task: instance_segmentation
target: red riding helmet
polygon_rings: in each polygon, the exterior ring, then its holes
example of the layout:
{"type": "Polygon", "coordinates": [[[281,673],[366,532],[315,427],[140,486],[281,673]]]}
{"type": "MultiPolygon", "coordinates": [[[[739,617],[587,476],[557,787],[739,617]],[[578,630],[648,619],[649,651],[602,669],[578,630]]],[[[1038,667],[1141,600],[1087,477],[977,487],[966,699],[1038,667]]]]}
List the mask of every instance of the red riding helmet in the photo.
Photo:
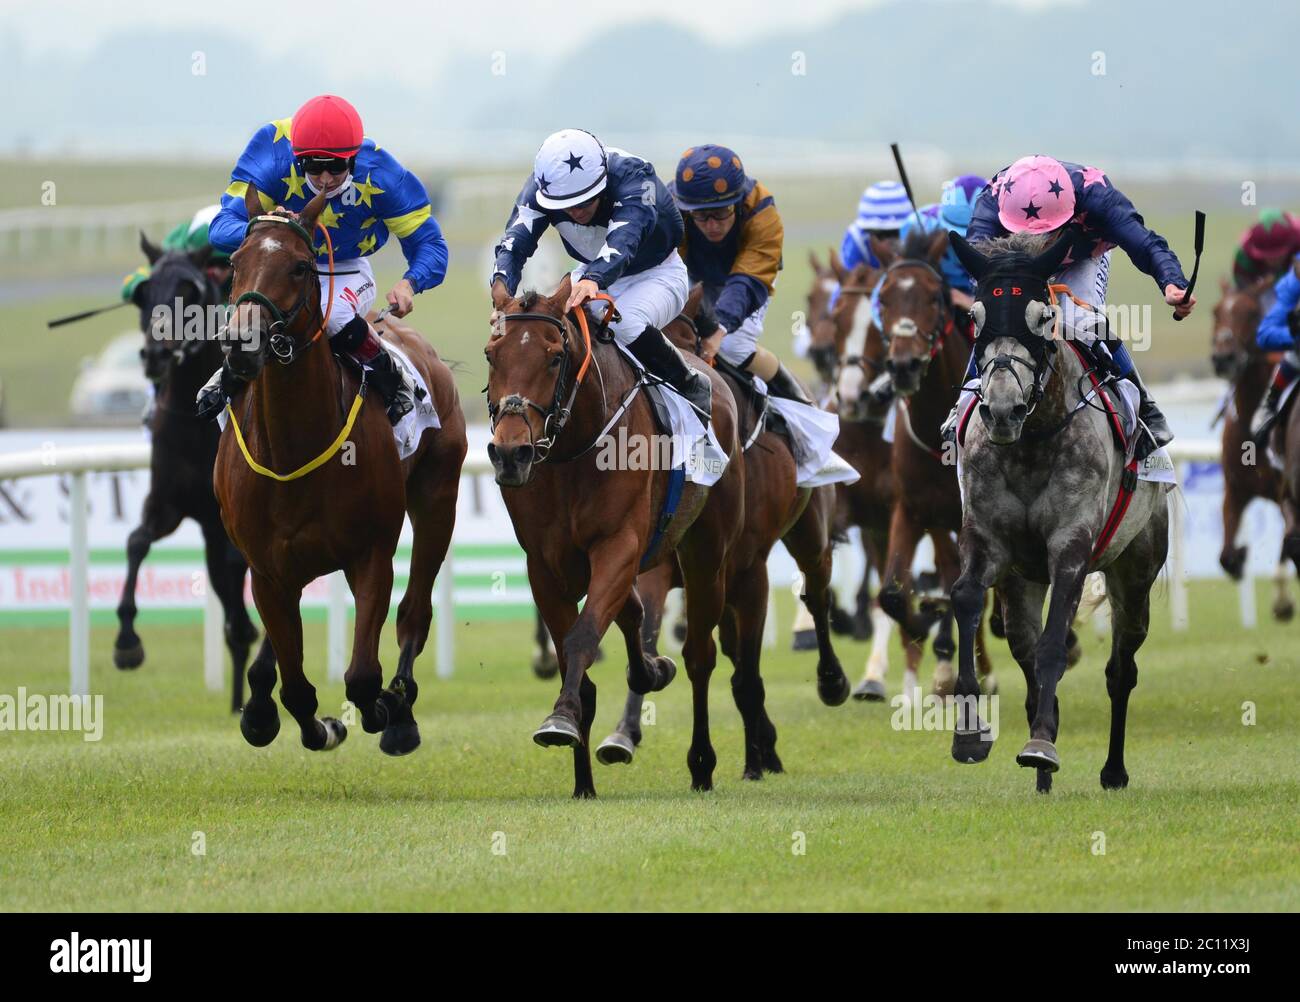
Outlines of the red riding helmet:
{"type": "Polygon", "coordinates": [[[340,97],[332,95],[320,95],[305,102],[292,118],[291,135],[293,151],[296,156],[312,155],[337,157],[347,159],[356,155],[363,141],[363,130],[361,118],[352,104],[340,97]]]}

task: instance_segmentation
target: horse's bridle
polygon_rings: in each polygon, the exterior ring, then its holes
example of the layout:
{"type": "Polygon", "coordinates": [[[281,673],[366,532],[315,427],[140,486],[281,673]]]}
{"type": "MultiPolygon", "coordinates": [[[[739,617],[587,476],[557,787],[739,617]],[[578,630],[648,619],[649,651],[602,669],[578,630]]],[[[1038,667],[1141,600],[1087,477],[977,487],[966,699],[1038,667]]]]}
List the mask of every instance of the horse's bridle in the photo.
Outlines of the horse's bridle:
{"type": "MultiPolygon", "coordinates": [[[[589,364],[595,360],[589,336],[584,329],[585,357],[563,403],[571,365],[569,327],[565,321],[550,314],[535,312],[520,312],[500,315],[499,321],[503,324],[508,321],[530,321],[543,322],[554,326],[559,330],[561,339],[560,360],[551,405],[545,408],[530,399],[519,394],[510,394],[497,403],[488,399],[487,406],[490,422],[490,431],[494,432],[501,418],[509,416],[521,416],[529,431],[530,446],[534,449],[534,462],[539,464],[545,461],[570,418],[575,401],[589,364]],[[529,409],[536,411],[543,419],[542,435],[534,439],[532,426],[526,416],[529,409]]],[[[596,336],[599,341],[610,318],[618,316],[611,299],[606,298],[609,304],[596,336]]],[[[585,325],[585,318],[578,312],[579,323],[585,325]]]]}
{"type": "MultiPolygon", "coordinates": [[[[928,356],[932,359],[942,348],[944,338],[953,330],[955,325],[954,316],[955,309],[951,301],[950,284],[944,275],[928,261],[908,258],[893,261],[887,268],[878,286],[883,289],[884,283],[895,270],[904,267],[912,267],[923,268],[939,281],[939,288],[936,295],[940,318],[944,318],[936,328],[921,335],[925,340],[928,356]]],[[[881,333],[887,350],[893,334],[881,324],[881,333]]],[[[919,328],[914,332],[907,332],[905,336],[918,336],[919,328]]]]}
{"type": "MultiPolygon", "coordinates": [[[[1026,399],[1026,388],[1014,366],[1019,365],[1028,370],[1032,383],[1026,401],[1027,409],[1026,418],[1032,414],[1045,393],[1047,380],[1055,369],[1052,359],[1058,349],[1056,341],[1029,331],[1019,334],[1006,331],[991,332],[991,327],[987,322],[976,337],[973,349],[977,367],[978,383],[973,391],[977,399],[983,400],[982,388],[985,375],[1005,370],[1015,379],[1022,399],[1026,399]],[[1013,339],[1028,350],[1033,361],[1033,365],[1020,356],[1000,353],[981,365],[980,360],[985,347],[1003,337],[1013,339]]],[[[1054,297],[1047,283],[1034,277],[1012,274],[988,275],[984,280],[986,285],[991,278],[1003,283],[1021,281],[1027,289],[1041,285],[1047,290],[1047,302],[1054,303],[1054,297]]],[[[1025,303],[1033,297],[1025,296],[1025,303]]]]}

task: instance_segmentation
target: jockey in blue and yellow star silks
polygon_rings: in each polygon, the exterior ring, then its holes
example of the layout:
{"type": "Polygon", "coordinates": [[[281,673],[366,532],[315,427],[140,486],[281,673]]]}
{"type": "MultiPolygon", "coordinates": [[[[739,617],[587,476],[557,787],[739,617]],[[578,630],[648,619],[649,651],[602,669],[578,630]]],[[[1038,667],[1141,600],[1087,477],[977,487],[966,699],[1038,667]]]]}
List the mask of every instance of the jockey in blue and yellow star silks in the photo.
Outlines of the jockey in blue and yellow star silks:
{"type": "MultiPolygon", "coordinates": [[[[332,94],[311,98],[290,118],[273,121],[256,131],[234,168],[219,213],[210,226],[209,239],[216,249],[231,252],[242,243],[248,224],[245,198],[250,184],[256,189],[263,209],[269,213],[279,205],[298,213],[322,190],[329,196],[318,222],[328,229],[334,247],[334,303],[327,303],[329,283],[321,281],[322,314],[329,312],[326,332],[335,351],[345,351],[373,370],[375,387],[382,393],[394,424],[414,405],[412,389],[401,368],[386,351],[365,318],[377,294],[369,257],[386,244],[390,234],[399,240],[408,270],[386,296],[393,315],[401,318],[411,311],[413,296],[441,284],[448,262],[447,244],[432,213],[429,197],[422,182],[364,133],[360,116],[349,102],[332,94]]],[[[217,413],[236,386],[237,378],[225,368],[200,394],[200,413],[217,413]]],[[[315,246],[320,263],[329,264],[323,239],[315,246]]]]}

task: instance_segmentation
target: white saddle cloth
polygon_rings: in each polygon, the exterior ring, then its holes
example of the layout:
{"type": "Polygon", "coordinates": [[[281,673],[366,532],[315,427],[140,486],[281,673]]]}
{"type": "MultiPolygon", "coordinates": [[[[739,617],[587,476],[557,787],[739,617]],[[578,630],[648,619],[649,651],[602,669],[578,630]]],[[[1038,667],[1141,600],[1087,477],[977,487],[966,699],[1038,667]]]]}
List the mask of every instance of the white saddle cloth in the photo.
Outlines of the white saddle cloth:
{"type": "MultiPolygon", "coordinates": [[[[662,385],[649,385],[643,389],[662,402],[669,416],[671,447],[671,468],[685,467],[687,479],[692,483],[702,486],[712,486],[720,479],[725,470],[730,458],[722,448],[711,423],[707,429],[693,407],[679,394],[670,388],[662,385]]],[[[645,372],[644,367],[621,343],[617,343],[618,348],[638,372],[645,372]]]]}
{"type": "MultiPolygon", "coordinates": [[[[797,467],[796,479],[798,487],[815,487],[837,483],[852,483],[860,479],[857,470],[832,450],[839,433],[839,420],[836,415],[821,409],[789,399],[769,396],[768,406],[784,419],[790,431],[791,444],[797,467]]],[[[765,393],[766,385],[759,377],[755,377],[755,385],[765,393]]]]}

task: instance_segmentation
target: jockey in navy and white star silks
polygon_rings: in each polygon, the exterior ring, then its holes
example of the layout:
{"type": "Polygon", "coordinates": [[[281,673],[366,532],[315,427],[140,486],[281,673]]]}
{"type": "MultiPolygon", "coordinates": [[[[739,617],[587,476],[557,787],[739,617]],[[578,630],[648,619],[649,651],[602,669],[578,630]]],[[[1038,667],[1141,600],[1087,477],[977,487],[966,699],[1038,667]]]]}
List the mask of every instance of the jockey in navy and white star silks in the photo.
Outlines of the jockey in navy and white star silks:
{"type": "MultiPolygon", "coordinates": [[[[334,251],[334,302],[328,303],[329,281],[321,280],[321,311],[328,314],[326,332],[335,351],[345,351],[372,368],[374,386],[383,394],[393,424],[414,406],[413,391],[401,366],[386,352],[365,317],[376,299],[376,286],[368,257],[385,245],[390,235],[397,237],[408,265],[405,275],[386,296],[393,316],[402,317],[411,311],[413,295],[440,285],[447,271],[448,250],[423,184],[388,152],[364,135],[360,116],[349,102],[331,94],[309,99],[291,118],[275,120],[256,131],[236,164],[218,214],[209,227],[209,240],[218,250],[233,251],[242,243],[249,222],[244,198],[251,184],[257,191],[263,210],[269,213],[278,205],[298,213],[323,190],[330,194],[318,222],[329,231],[334,251]]],[[[200,393],[200,412],[216,413],[237,388],[238,378],[224,368],[200,393]]],[[[323,239],[315,247],[322,269],[329,264],[323,239]]]]}
{"type": "Polygon", "coordinates": [[[683,234],[683,222],[674,201],[650,163],[625,151],[605,147],[585,130],[566,129],[548,136],[536,154],[533,172],[524,183],[496,249],[492,284],[515,296],[522,269],[548,226],[553,226],[570,256],[581,263],[572,273],[572,291],[566,309],[577,308],[601,291],[615,299],[621,319],[610,324],[611,333],[650,371],[664,379],[707,417],[712,409],[710,380],[692,368],[660,329],[681,314],[689,291],[688,272],[677,250],[683,234]]]}
{"type": "MultiPolygon", "coordinates": [[[[1187,282],[1178,259],[1162,236],[1149,229],[1133,204],[1100,169],[1037,155],[1024,157],[998,172],[977,198],[966,237],[973,243],[1022,231],[1044,234],[1064,230],[1060,238],[1071,241],[1071,249],[1053,283],[1063,283],[1090,308],[1078,307],[1067,295],[1060,300],[1062,329],[1067,336],[1089,345],[1105,333],[1105,305],[1111,249],[1121,247],[1137,268],[1155,279],[1164,299],[1179,316],[1187,316],[1195,304],[1195,297],[1182,301],[1187,282]]],[[[1130,380],[1140,392],[1139,416],[1157,447],[1167,444],[1174,435],[1146,389],[1122,340],[1106,342],[1119,375],[1130,380]]],[[[971,394],[965,389],[954,412],[944,426],[945,438],[955,433],[957,415],[963,412],[971,394]]],[[[967,381],[978,376],[973,355],[967,381]]]]}
{"type": "Polygon", "coordinates": [[[1296,255],[1291,265],[1274,286],[1274,301],[1260,322],[1256,338],[1258,346],[1265,351],[1284,353],[1273,374],[1268,390],[1252,418],[1250,428],[1252,438],[1262,444],[1279,416],[1278,410],[1283,394],[1300,373],[1300,357],[1297,353],[1295,338],[1296,326],[1300,318],[1300,255],[1296,255]]]}

